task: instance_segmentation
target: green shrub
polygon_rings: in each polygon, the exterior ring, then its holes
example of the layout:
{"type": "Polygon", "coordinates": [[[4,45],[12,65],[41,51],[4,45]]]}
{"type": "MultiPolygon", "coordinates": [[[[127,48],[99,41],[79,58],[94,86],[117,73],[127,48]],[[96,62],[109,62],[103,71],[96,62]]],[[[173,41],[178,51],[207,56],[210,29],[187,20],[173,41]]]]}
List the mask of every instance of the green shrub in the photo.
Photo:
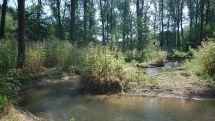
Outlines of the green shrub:
{"type": "Polygon", "coordinates": [[[72,44],[67,41],[51,41],[46,44],[46,46],[45,65],[49,67],[62,66],[64,66],[71,65],[73,61],[72,58],[73,60],[73,48],[72,44]]]}
{"type": "Polygon", "coordinates": [[[17,70],[10,70],[4,74],[0,77],[0,114],[6,110],[7,110],[7,106],[11,97],[16,96],[18,92],[19,88],[19,76],[16,71],[17,70]]]}
{"type": "Polygon", "coordinates": [[[17,46],[16,41],[10,40],[12,41],[7,40],[3,40],[1,41],[0,42],[0,73],[2,73],[12,68],[15,68],[16,67],[17,53],[17,46]]]}
{"type": "Polygon", "coordinates": [[[117,79],[122,71],[122,66],[124,62],[124,58],[119,56],[120,55],[115,55],[115,54],[105,47],[98,46],[96,47],[89,47],[84,57],[83,58],[83,62],[81,72],[82,72],[82,76],[86,79],[102,81],[113,81],[117,79]]]}
{"type": "Polygon", "coordinates": [[[34,43],[30,42],[32,43],[28,43],[26,49],[26,69],[31,72],[32,71],[39,71],[44,64],[43,64],[45,60],[45,44],[40,42],[34,43]]]}
{"type": "Polygon", "coordinates": [[[188,53],[182,51],[176,50],[174,48],[173,52],[172,57],[179,58],[186,58],[188,55],[188,53]]]}
{"type": "Polygon", "coordinates": [[[215,42],[211,41],[207,42],[202,43],[202,46],[197,50],[196,51],[194,54],[194,58],[192,60],[188,61],[185,63],[185,67],[188,67],[186,68],[193,70],[191,71],[195,71],[198,75],[204,74],[213,75],[215,74],[215,42]]]}
{"type": "Polygon", "coordinates": [[[204,43],[203,43],[201,48],[199,49],[199,53],[196,53],[196,56],[199,56],[196,58],[199,58],[201,62],[203,71],[209,74],[210,75],[211,75],[215,74],[215,42],[206,42],[204,43]]]}
{"type": "Polygon", "coordinates": [[[167,52],[163,51],[159,51],[161,52],[157,52],[157,55],[155,59],[155,64],[158,65],[163,66],[164,64],[165,59],[166,61],[167,56],[167,52]]]}
{"type": "Polygon", "coordinates": [[[152,63],[157,65],[161,65],[162,66],[167,57],[167,52],[165,51],[160,51],[157,46],[153,44],[150,44],[146,46],[142,51],[138,51],[135,49],[131,51],[127,51],[126,54],[126,61],[133,63],[133,62],[137,61],[141,63],[143,62],[146,63],[152,63]]]}

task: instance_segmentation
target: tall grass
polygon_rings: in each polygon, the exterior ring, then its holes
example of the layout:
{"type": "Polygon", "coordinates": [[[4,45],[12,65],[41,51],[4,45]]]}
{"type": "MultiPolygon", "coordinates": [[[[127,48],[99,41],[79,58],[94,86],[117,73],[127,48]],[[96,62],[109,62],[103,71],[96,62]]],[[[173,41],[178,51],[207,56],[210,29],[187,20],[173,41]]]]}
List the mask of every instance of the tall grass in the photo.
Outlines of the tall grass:
{"type": "Polygon", "coordinates": [[[102,81],[113,81],[118,79],[120,72],[122,72],[122,67],[124,62],[124,58],[121,56],[109,50],[108,48],[100,46],[97,46],[93,47],[88,47],[87,51],[84,55],[83,58],[82,71],[81,69],[82,75],[85,79],[88,79],[102,81]]]}
{"type": "Polygon", "coordinates": [[[3,73],[7,71],[8,69],[13,68],[16,66],[17,58],[17,46],[16,41],[4,40],[5,41],[0,41],[0,73],[3,73]]]}
{"type": "MultiPolygon", "coordinates": [[[[73,49],[73,45],[67,41],[50,41],[46,42],[27,42],[26,45],[26,55],[25,70],[28,71],[33,72],[42,71],[45,67],[49,68],[50,67],[63,66],[67,66],[72,64],[73,60],[73,53],[74,55],[73,49]]],[[[9,69],[16,68],[17,56],[17,42],[13,40],[5,40],[0,42],[0,72],[4,72],[4,71],[9,69]]]]}

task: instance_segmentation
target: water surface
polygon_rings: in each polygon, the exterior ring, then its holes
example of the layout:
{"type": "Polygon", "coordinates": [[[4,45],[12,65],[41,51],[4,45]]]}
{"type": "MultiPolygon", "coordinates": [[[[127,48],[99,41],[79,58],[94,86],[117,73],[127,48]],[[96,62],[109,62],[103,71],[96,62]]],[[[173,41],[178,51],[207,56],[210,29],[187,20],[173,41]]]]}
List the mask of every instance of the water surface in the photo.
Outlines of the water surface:
{"type": "Polygon", "coordinates": [[[215,101],[211,100],[197,100],[185,99],[163,98],[142,97],[122,96],[115,95],[109,96],[98,96],[82,95],[76,88],[73,84],[65,83],[67,84],[61,84],[53,85],[48,87],[40,88],[35,88],[25,91],[22,98],[21,102],[19,104],[22,108],[26,109],[32,113],[37,116],[41,116],[48,119],[53,119],[57,121],[69,121],[72,117],[76,119],[76,121],[215,121],[215,101]]]}

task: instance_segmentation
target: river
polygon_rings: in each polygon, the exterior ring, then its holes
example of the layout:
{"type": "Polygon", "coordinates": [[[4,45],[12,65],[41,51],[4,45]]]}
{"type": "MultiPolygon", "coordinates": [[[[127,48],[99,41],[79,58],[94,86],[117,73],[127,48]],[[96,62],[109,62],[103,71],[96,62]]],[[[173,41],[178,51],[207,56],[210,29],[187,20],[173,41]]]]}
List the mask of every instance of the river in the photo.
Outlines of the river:
{"type": "Polygon", "coordinates": [[[169,98],[153,97],[139,97],[131,96],[109,95],[102,95],[98,96],[88,95],[82,95],[78,89],[71,83],[62,83],[64,84],[49,85],[51,86],[34,88],[24,91],[22,97],[18,104],[21,108],[29,111],[35,115],[42,117],[48,120],[61,121],[70,121],[73,117],[77,121],[215,121],[215,100],[201,100],[169,98]]]}

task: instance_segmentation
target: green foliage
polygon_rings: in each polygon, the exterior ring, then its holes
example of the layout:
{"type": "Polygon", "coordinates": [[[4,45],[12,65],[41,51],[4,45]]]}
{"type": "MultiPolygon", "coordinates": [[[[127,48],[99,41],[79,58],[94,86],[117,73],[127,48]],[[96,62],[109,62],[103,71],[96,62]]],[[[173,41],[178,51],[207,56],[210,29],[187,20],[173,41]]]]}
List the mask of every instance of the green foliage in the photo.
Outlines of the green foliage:
{"type": "Polygon", "coordinates": [[[45,65],[48,67],[61,66],[65,66],[72,65],[73,59],[73,48],[72,44],[67,41],[51,41],[47,43],[45,49],[45,65]]]}
{"type": "Polygon", "coordinates": [[[113,81],[118,79],[122,70],[122,66],[124,62],[124,58],[117,55],[116,55],[107,48],[106,47],[98,46],[96,47],[90,47],[87,49],[87,53],[85,55],[83,59],[83,63],[81,71],[82,75],[85,79],[97,80],[102,81],[113,81]]]}
{"type": "Polygon", "coordinates": [[[16,66],[17,54],[17,49],[16,45],[17,45],[15,41],[11,40],[10,41],[8,40],[3,40],[1,41],[0,42],[0,73],[6,72],[7,70],[15,67],[16,66]]]}
{"type": "Polygon", "coordinates": [[[168,53],[164,51],[160,51],[155,41],[156,40],[150,40],[149,44],[141,51],[140,52],[135,49],[131,51],[127,51],[127,56],[128,60],[132,61],[133,60],[141,62],[153,62],[157,64],[163,64],[164,62],[165,59],[166,61],[167,54],[168,53]]]}
{"type": "Polygon", "coordinates": [[[174,48],[173,52],[172,57],[177,58],[185,58],[189,55],[187,53],[182,51],[176,50],[174,48]]]}
{"type": "Polygon", "coordinates": [[[157,81],[153,78],[152,77],[148,77],[144,72],[127,72],[122,76],[124,77],[122,77],[124,81],[129,82],[134,82],[140,84],[138,85],[149,86],[155,86],[157,85],[157,81]]]}
{"type": "Polygon", "coordinates": [[[28,70],[29,71],[39,71],[42,66],[43,68],[43,64],[45,60],[45,44],[43,43],[38,42],[36,43],[29,43],[27,44],[26,53],[26,67],[28,70]]]}
{"type": "Polygon", "coordinates": [[[19,82],[19,76],[16,71],[17,70],[9,70],[9,71],[1,75],[0,80],[0,113],[4,112],[5,108],[5,106],[7,106],[11,97],[17,95],[19,88],[20,83],[19,82]]]}
{"type": "Polygon", "coordinates": [[[215,42],[211,41],[206,42],[202,43],[202,45],[194,54],[194,59],[190,60],[192,61],[187,61],[185,65],[185,67],[186,67],[194,71],[198,74],[200,75],[204,74],[213,75],[215,74],[215,42]]]}

